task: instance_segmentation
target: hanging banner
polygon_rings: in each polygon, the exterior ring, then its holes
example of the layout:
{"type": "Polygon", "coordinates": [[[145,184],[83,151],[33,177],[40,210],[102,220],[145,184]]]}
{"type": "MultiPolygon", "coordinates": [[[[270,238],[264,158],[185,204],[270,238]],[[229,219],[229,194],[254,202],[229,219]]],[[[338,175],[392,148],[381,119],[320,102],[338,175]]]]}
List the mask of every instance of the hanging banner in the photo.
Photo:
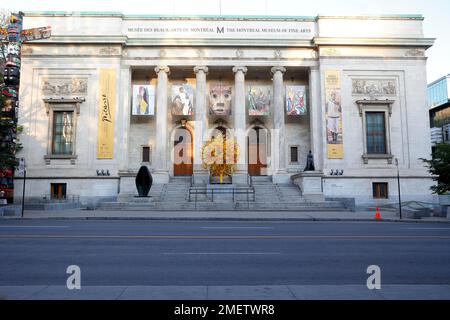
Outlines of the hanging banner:
{"type": "Polygon", "coordinates": [[[115,112],[115,107],[116,103],[115,99],[116,73],[115,69],[100,69],[99,92],[98,127],[97,156],[98,159],[113,159],[114,143],[114,134],[115,112]]]}
{"type": "Polygon", "coordinates": [[[307,115],[307,86],[290,85],[286,87],[286,93],[285,97],[286,103],[286,115],[291,116],[307,115]]]}
{"type": "Polygon", "coordinates": [[[151,85],[133,85],[132,113],[132,115],[142,115],[147,116],[155,114],[155,86],[151,85]]]}
{"type": "Polygon", "coordinates": [[[268,85],[248,85],[247,88],[246,106],[248,110],[248,116],[266,116],[270,115],[270,111],[272,98],[272,86],[268,85]]]}
{"type": "Polygon", "coordinates": [[[342,118],[341,95],[341,85],[340,70],[325,70],[325,111],[327,134],[327,153],[328,159],[343,159],[343,141],[342,118]]]}
{"type": "Polygon", "coordinates": [[[194,89],[192,85],[188,84],[172,84],[172,94],[171,111],[172,115],[179,116],[188,116],[193,115],[194,95],[194,89]]]}

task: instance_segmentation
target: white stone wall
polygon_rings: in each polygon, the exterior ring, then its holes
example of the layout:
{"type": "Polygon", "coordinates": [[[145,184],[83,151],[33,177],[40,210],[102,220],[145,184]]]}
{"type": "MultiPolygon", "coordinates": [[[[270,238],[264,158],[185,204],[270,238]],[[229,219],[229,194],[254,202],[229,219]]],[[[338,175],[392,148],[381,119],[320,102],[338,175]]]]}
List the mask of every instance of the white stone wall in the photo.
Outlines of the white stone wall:
{"type": "MultiPolygon", "coordinates": [[[[372,203],[372,181],[389,182],[390,201],[395,195],[396,189],[393,184],[396,173],[395,163],[388,163],[386,159],[370,159],[366,165],[362,158],[364,143],[362,121],[356,101],[363,99],[393,99],[389,132],[392,155],[399,160],[404,199],[434,200],[428,188],[433,182],[419,158],[429,157],[431,150],[426,95],[426,65],[425,50],[433,41],[423,38],[422,19],[417,17],[321,17],[300,22],[313,25],[311,35],[302,35],[297,42],[285,36],[264,41],[266,47],[253,47],[265,39],[251,39],[246,43],[230,38],[200,39],[198,35],[192,47],[178,47],[166,44],[177,39],[163,39],[156,44],[143,36],[127,38],[129,24],[145,24],[145,19],[132,21],[122,15],[102,16],[46,15],[32,14],[25,17],[25,28],[47,25],[52,25],[52,38],[24,46],[21,75],[19,124],[23,125],[24,131],[20,138],[25,148],[17,155],[27,160],[30,198],[50,193],[50,182],[68,181],[67,193],[89,198],[116,197],[120,170],[129,175],[141,165],[142,145],[150,145],[154,156],[157,142],[156,117],[136,117],[130,115],[131,85],[144,79],[132,79],[133,69],[148,69],[150,79],[155,79],[154,67],[162,64],[196,77],[190,70],[195,66],[205,66],[227,70],[223,80],[233,85],[232,66],[246,66],[250,71],[263,70],[264,75],[246,77],[246,83],[272,84],[270,68],[274,66],[287,68],[287,72],[301,68],[307,75],[309,68],[319,68],[320,83],[310,83],[307,79],[284,77],[284,84],[308,84],[320,92],[320,110],[313,110],[318,117],[318,135],[311,136],[310,114],[297,119],[291,118],[285,120],[285,140],[286,168],[291,175],[303,170],[311,144],[319,147],[315,166],[325,174],[324,195],[328,197],[355,197],[358,205],[372,203]],[[77,121],[76,150],[77,157],[74,162],[67,160],[50,160],[50,164],[45,162],[49,140],[49,120],[43,100],[42,80],[82,78],[87,80],[88,86],[77,121]],[[114,158],[109,160],[96,159],[99,68],[114,68],[117,72],[116,121],[114,158]],[[324,74],[327,69],[341,70],[344,159],[328,159],[326,149],[326,130],[324,114],[324,74]],[[396,95],[357,95],[352,93],[352,79],[391,79],[396,85],[396,95]],[[299,147],[299,164],[289,164],[291,144],[299,147]],[[111,178],[105,179],[96,176],[96,170],[110,170],[111,178]],[[330,169],[343,169],[343,177],[329,177],[330,169]]],[[[260,119],[268,129],[273,129],[273,115],[260,119]]],[[[15,191],[17,198],[21,196],[21,180],[17,179],[15,191]]],[[[168,116],[168,131],[172,130],[177,120],[168,116]]],[[[232,129],[234,120],[232,115],[226,122],[232,129]]],[[[281,19],[271,21],[281,25],[287,23],[281,19]]],[[[206,75],[207,83],[218,81],[206,75]]],[[[168,76],[169,82],[177,77],[175,73],[168,76]]],[[[240,20],[226,23],[249,24],[240,20]]],[[[247,127],[255,120],[247,117],[247,127]]],[[[213,126],[212,121],[208,121],[209,128],[213,126]]],[[[172,141],[166,141],[171,147],[172,141]]]]}
{"type": "MultiPolygon", "coordinates": [[[[375,176],[361,177],[328,177],[323,180],[323,190],[326,198],[354,198],[357,207],[373,206],[374,205],[394,204],[398,203],[398,187],[397,178],[391,177],[375,176]],[[373,199],[372,182],[381,182],[388,183],[389,199],[373,199]]],[[[402,177],[400,180],[400,193],[402,202],[415,201],[421,201],[429,203],[436,203],[438,199],[436,195],[432,195],[429,188],[433,185],[432,179],[416,178],[408,178],[402,177]]]]}

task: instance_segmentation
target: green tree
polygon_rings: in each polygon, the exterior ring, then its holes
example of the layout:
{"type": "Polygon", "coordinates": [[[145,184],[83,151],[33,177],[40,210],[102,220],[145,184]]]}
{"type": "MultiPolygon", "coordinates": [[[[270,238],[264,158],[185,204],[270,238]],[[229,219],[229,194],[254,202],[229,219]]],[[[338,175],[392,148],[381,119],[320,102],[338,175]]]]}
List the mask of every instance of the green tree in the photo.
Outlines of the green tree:
{"type": "Polygon", "coordinates": [[[436,145],[435,151],[433,152],[431,160],[420,158],[426,165],[430,173],[436,176],[433,180],[437,181],[437,185],[430,187],[434,194],[445,194],[450,192],[450,144],[445,143],[441,143],[436,145]]]}

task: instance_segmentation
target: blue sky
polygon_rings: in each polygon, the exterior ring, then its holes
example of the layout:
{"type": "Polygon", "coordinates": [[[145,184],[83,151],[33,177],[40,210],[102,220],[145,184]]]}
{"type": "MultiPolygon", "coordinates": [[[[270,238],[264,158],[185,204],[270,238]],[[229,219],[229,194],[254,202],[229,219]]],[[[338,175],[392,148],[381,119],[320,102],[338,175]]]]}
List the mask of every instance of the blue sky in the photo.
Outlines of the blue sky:
{"type": "Polygon", "coordinates": [[[448,16],[450,12],[450,0],[347,0],[343,1],[335,0],[315,0],[311,1],[297,0],[166,0],[82,0],[71,1],[50,0],[22,0],[8,3],[4,0],[1,6],[6,9],[28,11],[40,10],[47,11],[119,11],[125,13],[135,13],[175,15],[206,15],[210,14],[235,15],[290,15],[305,16],[321,14],[346,15],[355,15],[366,14],[370,15],[385,14],[421,14],[425,17],[424,32],[426,37],[437,38],[435,46],[428,50],[428,81],[430,82],[450,73],[450,20],[448,16]]]}

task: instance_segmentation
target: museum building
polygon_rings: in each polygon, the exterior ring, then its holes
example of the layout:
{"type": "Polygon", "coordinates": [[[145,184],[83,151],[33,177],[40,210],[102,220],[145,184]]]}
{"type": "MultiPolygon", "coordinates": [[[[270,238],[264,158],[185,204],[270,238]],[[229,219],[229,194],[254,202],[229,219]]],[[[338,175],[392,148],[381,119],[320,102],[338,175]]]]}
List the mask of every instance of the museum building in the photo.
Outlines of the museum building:
{"type": "MultiPolygon", "coordinates": [[[[400,172],[402,199],[409,200],[434,201],[429,188],[434,182],[419,158],[429,158],[431,153],[429,122],[427,106],[426,51],[435,41],[423,35],[423,17],[414,15],[378,16],[255,17],[240,16],[175,17],[110,13],[28,12],[24,18],[24,29],[51,25],[52,38],[22,45],[19,123],[24,129],[20,139],[24,147],[17,156],[25,158],[27,167],[27,198],[79,196],[82,203],[95,203],[136,196],[135,177],[140,167],[145,166],[151,171],[154,184],[166,184],[178,176],[189,176],[192,186],[218,182],[204,166],[203,151],[206,142],[219,135],[235,138],[238,148],[235,171],[224,180],[237,186],[249,184],[252,177],[265,176],[273,184],[297,184],[303,196],[312,200],[328,198],[354,198],[357,205],[392,202],[397,200],[397,168],[400,172]]],[[[15,178],[15,197],[20,201],[23,180],[15,178]]]]}

